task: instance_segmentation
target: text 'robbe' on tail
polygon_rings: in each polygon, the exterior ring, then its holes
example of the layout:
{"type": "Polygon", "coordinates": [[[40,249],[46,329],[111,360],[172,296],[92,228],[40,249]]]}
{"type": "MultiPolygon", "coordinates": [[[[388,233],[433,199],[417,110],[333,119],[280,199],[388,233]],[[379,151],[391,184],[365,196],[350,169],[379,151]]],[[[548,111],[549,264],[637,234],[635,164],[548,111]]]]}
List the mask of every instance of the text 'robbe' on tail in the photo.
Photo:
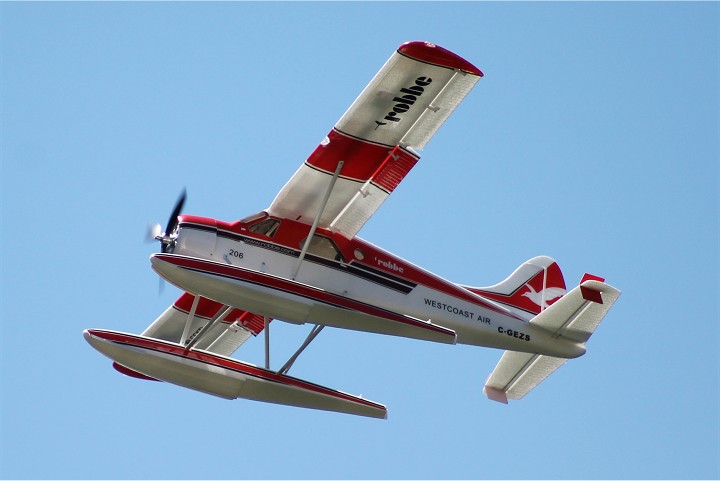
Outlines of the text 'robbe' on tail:
{"type": "MultiPolygon", "coordinates": [[[[604,279],[586,274],[579,285],[530,320],[532,324],[545,330],[559,340],[568,340],[582,345],[586,343],[620,295],[620,291],[604,282],[604,279]]],[[[491,400],[507,403],[509,399],[519,400],[568,360],[566,359],[531,353],[506,351],[485,384],[484,391],[491,400]]]]}

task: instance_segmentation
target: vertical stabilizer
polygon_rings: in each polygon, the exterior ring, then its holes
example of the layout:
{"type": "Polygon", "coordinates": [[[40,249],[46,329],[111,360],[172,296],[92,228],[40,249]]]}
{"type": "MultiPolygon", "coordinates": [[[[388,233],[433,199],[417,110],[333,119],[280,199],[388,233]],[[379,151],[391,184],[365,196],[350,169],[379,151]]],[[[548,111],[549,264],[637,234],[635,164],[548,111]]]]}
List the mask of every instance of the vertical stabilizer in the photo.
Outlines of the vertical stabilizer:
{"type": "Polygon", "coordinates": [[[566,287],[563,275],[559,266],[552,258],[545,256],[539,256],[525,262],[519,267],[506,279],[498,284],[487,287],[467,287],[470,291],[502,304],[525,319],[529,320],[554,303],[566,293],[566,287]]]}

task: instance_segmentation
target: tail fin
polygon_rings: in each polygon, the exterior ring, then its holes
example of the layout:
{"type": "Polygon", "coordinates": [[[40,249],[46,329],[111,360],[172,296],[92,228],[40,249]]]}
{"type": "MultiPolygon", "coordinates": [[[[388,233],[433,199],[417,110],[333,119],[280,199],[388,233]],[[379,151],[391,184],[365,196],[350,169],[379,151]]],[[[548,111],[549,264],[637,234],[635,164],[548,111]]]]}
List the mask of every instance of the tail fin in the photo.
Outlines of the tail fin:
{"type": "Polygon", "coordinates": [[[529,320],[554,303],[566,293],[566,286],[560,267],[552,258],[545,256],[539,256],[525,262],[519,267],[506,279],[498,284],[488,287],[466,287],[470,291],[500,303],[525,319],[529,320]]]}
{"type": "MultiPolygon", "coordinates": [[[[585,344],[620,295],[620,291],[607,284],[600,278],[586,274],[580,284],[530,321],[536,325],[550,332],[556,337],[580,344],[585,344]]],[[[520,399],[568,360],[539,354],[506,351],[485,384],[484,391],[491,400],[507,403],[509,399],[520,399]]]]}

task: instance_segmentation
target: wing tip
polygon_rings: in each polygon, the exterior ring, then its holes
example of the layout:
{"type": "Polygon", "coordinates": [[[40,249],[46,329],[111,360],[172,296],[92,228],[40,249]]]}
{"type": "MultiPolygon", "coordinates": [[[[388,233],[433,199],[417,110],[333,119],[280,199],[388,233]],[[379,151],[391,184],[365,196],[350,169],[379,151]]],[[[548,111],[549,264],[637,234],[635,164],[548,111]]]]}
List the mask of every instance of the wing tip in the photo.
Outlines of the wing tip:
{"type": "Polygon", "coordinates": [[[489,400],[496,401],[505,404],[509,404],[507,394],[505,391],[486,385],[483,390],[489,400]]]}
{"type": "Polygon", "coordinates": [[[409,57],[422,61],[445,67],[455,68],[480,77],[484,77],[482,71],[468,61],[456,54],[444,48],[430,42],[420,41],[411,41],[402,44],[398,49],[398,52],[409,57]]]}

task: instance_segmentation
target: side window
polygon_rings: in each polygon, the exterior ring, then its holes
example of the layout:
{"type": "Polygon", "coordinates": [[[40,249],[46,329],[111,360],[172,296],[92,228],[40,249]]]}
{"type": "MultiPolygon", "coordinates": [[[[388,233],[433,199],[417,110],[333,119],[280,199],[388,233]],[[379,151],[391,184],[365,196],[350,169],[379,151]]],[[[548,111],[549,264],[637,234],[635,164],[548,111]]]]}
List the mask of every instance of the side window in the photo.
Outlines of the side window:
{"type": "Polygon", "coordinates": [[[280,222],[276,219],[268,218],[249,227],[250,231],[257,234],[262,235],[269,237],[273,237],[277,230],[279,226],[280,222]]]}
{"type": "MultiPolygon", "coordinates": [[[[338,261],[345,261],[340,251],[331,239],[323,236],[314,235],[308,248],[308,253],[329,259],[332,259],[338,261]]],[[[305,239],[300,244],[301,247],[305,244],[305,239]]]]}

